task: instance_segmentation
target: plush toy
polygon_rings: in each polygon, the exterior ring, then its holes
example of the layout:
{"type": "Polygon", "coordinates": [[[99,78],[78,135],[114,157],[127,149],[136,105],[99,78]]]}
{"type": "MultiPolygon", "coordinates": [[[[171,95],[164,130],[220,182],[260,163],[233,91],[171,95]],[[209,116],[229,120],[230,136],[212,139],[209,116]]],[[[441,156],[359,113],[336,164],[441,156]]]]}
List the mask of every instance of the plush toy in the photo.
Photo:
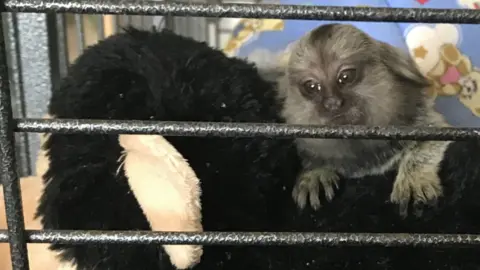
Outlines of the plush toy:
{"type": "MultiPolygon", "coordinates": [[[[199,180],[181,154],[161,136],[129,135],[119,135],[119,141],[124,150],[121,159],[121,163],[127,177],[129,186],[148,222],[152,229],[160,231],[201,231],[200,194],[199,180]],[[158,190],[162,190],[166,196],[158,197],[158,190]]],[[[20,178],[25,226],[27,230],[39,230],[44,229],[35,213],[44,186],[41,177],[49,167],[49,160],[44,150],[38,152],[37,161],[36,175],[20,178]]],[[[48,244],[38,243],[29,243],[28,248],[28,254],[31,270],[38,270],[48,269],[69,270],[77,269],[74,262],[60,260],[56,252],[49,249],[48,244]]],[[[181,268],[186,268],[198,262],[202,254],[202,248],[198,246],[178,245],[166,245],[164,248],[174,266],[181,268]]],[[[0,269],[6,270],[11,269],[10,251],[8,243],[0,243],[0,269]]],[[[7,229],[5,209],[2,205],[0,209],[0,228],[7,229]]],[[[48,136],[40,134],[42,145],[48,136]]],[[[4,202],[3,193],[0,193],[0,205],[4,202]]]]}
{"type": "MultiPolygon", "coordinates": [[[[480,231],[480,173],[478,168],[480,145],[478,141],[458,142],[450,145],[440,172],[444,187],[444,195],[434,208],[411,208],[410,215],[403,220],[395,211],[397,207],[388,203],[395,171],[382,176],[353,179],[343,179],[335,199],[317,211],[310,210],[298,211],[291,196],[293,183],[299,172],[300,166],[293,140],[262,137],[247,138],[161,137],[153,135],[135,138],[134,142],[154,142],[149,145],[141,144],[131,148],[123,135],[51,134],[44,145],[49,161],[49,168],[43,176],[46,185],[37,210],[44,229],[121,230],[168,230],[169,217],[162,214],[168,200],[175,204],[181,198],[183,208],[192,207],[191,212],[182,212],[189,220],[187,230],[220,231],[306,231],[329,232],[476,233],[480,231]],[[147,172],[143,183],[152,187],[131,188],[127,165],[122,167],[123,156],[131,151],[159,152],[154,149],[159,145],[180,153],[176,160],[184,165],[186,159],[193,172],[185,166],[177,172],[184,179],[193,179],[194,174],[200,181],[200,190],[183,192],[182,186],[164,177],[175,175],[159,167],[155,178],[155,170],[147,172]],[[147,202],[155,211],[155,195],[161,212],[145,213],[140,204],[147,202]],[[201,190],[201,205],[194,199],[201,190]],[[201,210],[201,227],[196,212],[201,210]],[[153,226],[155,218],[160,226],[153,226]]],[[[262,79],[254,66],[240,59],[230,58],[204,44],[166,31],[150,32],[129,29],[126,33],[115,35],[86,50],[71,67],[60,88],[53,91],[48,113],[58,118],[236,122],[284,122],[279,115],[279,104],[273,84],[262,79]]],[[[63,259],[75,263],[78,269],[152,270],[182,268],[189,264],[195,269],[215,270],[276,269],[294,270],[313,269],[383,270],[426,269],[480,269],[477,249],[440,249],[416,247],[391,248],[381,247],[341,247],[337,248],[286,246],[204,246],[199,263],[194,259],[180,265],[171,258],[183,256],[173,254],[181,251],[198,256],[201,252],[199,247],[186,246],[179,250],[168,250],[156,245],[136,245],[102,244],[75,245],[53,244],[53,249],[61,253],[63,259]]],[[[157,162],[172,164],[167,160],[160,161],[161,155],[156,155],[157,162]]],[[[133,169],[140,170],[142,164],[133,164],[133,169]]],[[[144,157],[130,161],[144,162],[144,157]]],[[[196,183],[180,179],[180,183],[196,183]]]]}

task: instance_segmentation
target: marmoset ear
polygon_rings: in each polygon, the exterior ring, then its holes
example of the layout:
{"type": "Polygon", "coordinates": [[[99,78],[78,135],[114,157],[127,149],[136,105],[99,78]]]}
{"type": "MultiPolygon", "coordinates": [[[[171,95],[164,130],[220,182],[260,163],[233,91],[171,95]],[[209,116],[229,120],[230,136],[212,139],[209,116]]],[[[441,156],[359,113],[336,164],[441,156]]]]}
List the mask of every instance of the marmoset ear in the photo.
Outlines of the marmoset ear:
{"type": "Polygon", "coordinates": [[[430,81],[424,76],[418,68],[417,64],[413,60],[408,54],[395,47],[383,42],[378,42],[380,48],[379,49],[381,60],[386,67],[395,75],[401,79],[414,85],[418,87],[425,88],[430,87],[431,85],[430,81]]]}

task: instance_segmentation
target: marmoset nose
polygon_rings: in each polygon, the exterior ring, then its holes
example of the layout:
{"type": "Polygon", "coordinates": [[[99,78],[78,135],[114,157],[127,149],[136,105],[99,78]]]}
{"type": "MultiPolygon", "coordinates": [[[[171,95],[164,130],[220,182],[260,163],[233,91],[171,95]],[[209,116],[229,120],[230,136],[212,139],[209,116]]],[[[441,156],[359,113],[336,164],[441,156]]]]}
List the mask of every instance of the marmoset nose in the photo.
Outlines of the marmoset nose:
{"type": "Polygon", "coordinates": [[[324,100],[323,105],[326,110],[332,112],[330,111],[335,111],[341,108],[342,107],[344,102],[342,98],[338,97],[329,97],[324,100]]]}

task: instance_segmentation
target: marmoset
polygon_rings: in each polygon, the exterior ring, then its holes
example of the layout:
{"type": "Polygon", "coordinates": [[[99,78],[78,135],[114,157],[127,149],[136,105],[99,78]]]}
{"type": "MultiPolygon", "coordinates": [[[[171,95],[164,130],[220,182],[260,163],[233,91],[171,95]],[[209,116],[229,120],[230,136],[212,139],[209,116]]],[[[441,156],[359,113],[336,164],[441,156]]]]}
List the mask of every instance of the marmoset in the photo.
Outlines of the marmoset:
{"type": "MultiPolygon", "coordinates": [[[[348,24],[327,24],[314,29],[299,40],[292,47],[283,75],[278,78],[279,97],[283,100],[282,113],[288,124],[324,125],[405,126],[448,126],[442,116],[434,110],[432,100],[425,94],[430,84],[418,69],[411,57],[399,49],[388,44],[374,39],[360,29],[348,24]]],[[[297,138],[296,141],[303,164],[303,170],[297,180],[292,195],[298,206],[303,209],[308,201],[314,210],[321,206],[320,194],[323,188],[326,201],[330,201],[334,196],[340,177],[353,178],[382,174],[391,169],[398,169],[390,199],[394,203],[398,204],[402,216],[407,215],[409,203],[420,204],[434,204],[442,193],[442,186],[437,171],[449,142],[445,141],[426,141],[422,142],[390,140],[342,139],[297,138]]]]}

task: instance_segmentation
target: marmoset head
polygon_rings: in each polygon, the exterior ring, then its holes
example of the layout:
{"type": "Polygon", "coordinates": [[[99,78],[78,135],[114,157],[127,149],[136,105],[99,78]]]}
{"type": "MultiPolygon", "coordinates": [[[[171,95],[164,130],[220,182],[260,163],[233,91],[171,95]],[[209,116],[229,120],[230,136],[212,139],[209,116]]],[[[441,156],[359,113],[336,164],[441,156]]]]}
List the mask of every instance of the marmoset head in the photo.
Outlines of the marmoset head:
{"type": "Polygon", "coordinates": [[[409,125],[413,123],[424,108],[426,97],[425,92],[430,82],[421,74],[413,60],[407,54],[388,44],[375,40],[354,26],[346,24],[328,24],[316,28],[301,39],[293,46],[286,70],[286,74],[280,84],[285,99],[284,114],[288,122],[297,124],[342,125],[348,124],[376,126],[397,125],[409,125]]]}

